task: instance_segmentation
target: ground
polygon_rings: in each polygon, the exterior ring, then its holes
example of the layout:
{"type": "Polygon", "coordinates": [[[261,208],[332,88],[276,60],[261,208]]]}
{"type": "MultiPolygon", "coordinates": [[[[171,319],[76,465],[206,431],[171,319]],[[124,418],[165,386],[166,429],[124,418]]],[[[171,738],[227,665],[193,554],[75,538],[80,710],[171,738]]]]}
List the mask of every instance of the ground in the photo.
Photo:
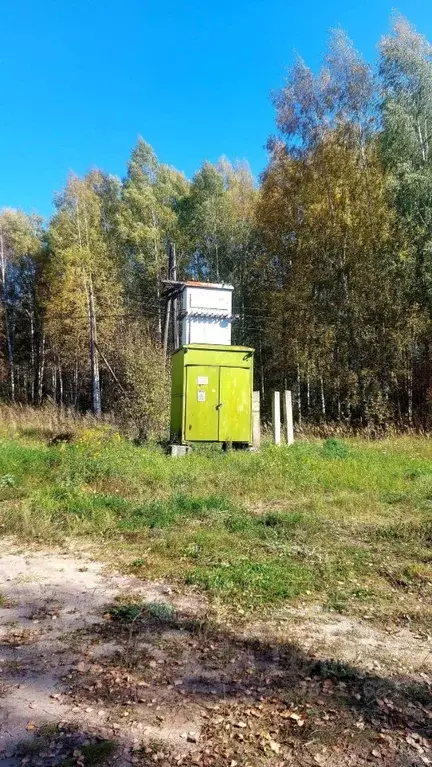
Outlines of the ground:
{"type": "Polygon", "coordinates": [[[0,658],[1,764],[67,767],[92,764],[221,767],[281,767],[285,765],[359,766],[370,763],[400,767],[431,764],[432,510],[432,441],[425,436],[397,435],[371,440],[362,438],[298,439],[293,447],[265,444],[259,453],[224,453],[214,447],[198,449],[183,458],[169,459],[159,445],[135,446],[109,425],[70,421],[62,412],[0,410],[0,658]]]}
{"type": "Polygon", "coordinates": [[[59,765],[92,764],[231,765],[360,765],[364,764],[413,765],[432,764],[432,751],[430,747],[432,662],[430,638],[404,628],[391,631],[375,627],[367,621],[326,612],[316,605],[275,610],[269,619],[242,622],[238,630],[208,620],[208,606],[201,595],[163,582],[145,582],[135,577],[115,573],[93,560],[91,551],[74,542],[56,550],[23,545],[5,538],[1,547],[0,584],[4,600],[1,610],[1,708],[0,765],[59,765]]]}

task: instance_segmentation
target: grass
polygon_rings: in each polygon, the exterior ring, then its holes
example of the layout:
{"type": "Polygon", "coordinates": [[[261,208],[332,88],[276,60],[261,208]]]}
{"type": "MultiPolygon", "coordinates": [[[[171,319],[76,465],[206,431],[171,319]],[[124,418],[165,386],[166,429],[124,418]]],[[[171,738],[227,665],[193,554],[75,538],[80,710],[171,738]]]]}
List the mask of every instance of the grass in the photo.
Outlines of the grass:
{"type": "Polygon", "coordinates": [[[117,744],[115,741],[107,740],[103,740],[98,742],[83,745],[81,750],[85,760],[85,765],[99,765],[104,763],[109,759],[114,756],[117,750],[117,744]]]}
{"type": "Polygon", "coordinates": [[[132,622],[143,615],[148,616],[160,622],[172,621],[174,617],[174,609],[170,603],[157,601],[144,603],[126,600],[112,606],[109,611],[113,620],[127,623],[132,622]]]}
{"type": "Polygon", "coordinates": [[[71,536],[90,536],[123,569],[145,578],[161,578],[199,588],[212,600],[247,610],[280,604],[284,601],[313,598],[334,610],[367,612],[380,606],[383,612],[403,615],[421,610],[424,617],[432,587],[432,442],[425,437],[401,436],[374,442],[360,439],[302,440],[290,448],[265,445],[259,453],[223,453],[213,447],[199,449],[181,459],[170,459],[156,446],[136,447],[109,427],[85,423],[76,427],[73,443],[53,444],[32,429],[6,426],[0,434],[0,530],[31,540],[57,542],[71,536]]]}

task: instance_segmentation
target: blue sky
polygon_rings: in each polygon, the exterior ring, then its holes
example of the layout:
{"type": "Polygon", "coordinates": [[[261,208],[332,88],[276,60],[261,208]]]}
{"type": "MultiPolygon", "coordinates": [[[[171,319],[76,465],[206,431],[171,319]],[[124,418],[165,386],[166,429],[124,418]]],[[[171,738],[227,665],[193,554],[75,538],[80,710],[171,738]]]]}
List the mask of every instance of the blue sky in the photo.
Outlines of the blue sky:
{"type": "MultiPolygon", "coordinates": [[[[257,176],[267,160],[263,144],[274,128],[273,110],[269,98],[270,90],[279,86],[296,50],[314,69],[318,67],[330,27],[343,26],[359,50],[369,61],[375,58],[377,41],[388,29],[393,2],[385,0],[302,0],[188,0],[0,0],[1,36],[0,141],[0,206],[15,206],[49,216],[54,192],[61,189],[69,169],[81,174],[94,165],[122,176],[129,153],[139,134],[152,144],[161,160],[175,166],[191,176],[205,158],[213,162],[223,153],[233,160],[246,158],[257,176]]],[[[432,39],[432,3],[428,0],[400,0],[396,8],[410,19],[419,30],[432,39]]]]}

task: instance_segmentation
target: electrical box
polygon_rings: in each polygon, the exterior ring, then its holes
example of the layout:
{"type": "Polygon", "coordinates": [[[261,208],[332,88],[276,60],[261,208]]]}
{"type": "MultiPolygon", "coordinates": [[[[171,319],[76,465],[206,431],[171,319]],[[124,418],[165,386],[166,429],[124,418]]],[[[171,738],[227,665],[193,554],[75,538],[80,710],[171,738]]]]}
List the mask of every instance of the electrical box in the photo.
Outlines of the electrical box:
{"type": "Polygon", "coordinates": [[[232,309],[232,295],[233,289],[232,285],[195,282],[185,282],[180,293],[180,332],[181,344],[200,343],[204,344],[231,345],[232,309]]]}
{"type": "Polygon", "coordinates": [[[186,344],[173,354],[172,363],[171,440],[185,445],[189,442],[223,442],[243,444],[252,444],[252,434],[253,349],[247,347],[206,344],[186,344]]]}

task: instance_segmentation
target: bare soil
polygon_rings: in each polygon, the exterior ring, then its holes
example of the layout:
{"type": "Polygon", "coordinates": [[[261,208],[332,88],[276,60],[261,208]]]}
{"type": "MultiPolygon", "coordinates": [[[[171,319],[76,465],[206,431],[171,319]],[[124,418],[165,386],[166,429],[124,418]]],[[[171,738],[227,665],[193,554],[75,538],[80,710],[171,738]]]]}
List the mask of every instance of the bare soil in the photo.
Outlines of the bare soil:
{"type": "Polygon", "coordinates": [[[210,619],[206,602],[199,594],[179,592],[175,586],[112,573],[76,544],[55,551],[23,547],[3,538],[0,547],[0,765],[84,765],[88,764],[197,765],[204,767],[247,767],[320,764],[332,767],[369,764],[409,767],[432,763],[432,647],[430,638],[405,629],[388,631],[361,620],[324,612],[319,606],[285,608],[262,620],[233,628],[232,615],[229,625],[210,619]],[[173,608],[161,616],[145,609],[129,618],[120,619],[112,605],[126,602],[165,603],[173,608]],[[114,754],[103,750],[108,740],[118,744],[114,754]]]}

